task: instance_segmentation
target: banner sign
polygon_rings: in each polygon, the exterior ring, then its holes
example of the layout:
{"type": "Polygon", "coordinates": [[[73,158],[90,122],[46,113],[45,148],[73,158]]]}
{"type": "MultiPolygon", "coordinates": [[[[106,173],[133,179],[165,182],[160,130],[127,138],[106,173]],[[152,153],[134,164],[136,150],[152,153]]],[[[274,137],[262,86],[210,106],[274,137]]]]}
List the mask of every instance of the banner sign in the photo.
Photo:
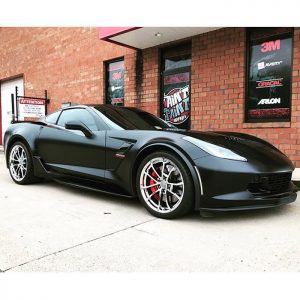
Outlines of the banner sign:
{"type": "Polygon", "coordinates": [[[246,113],[245,118],[247,122],[257,122],[290,121],[291,113],[291,81],[292,59],[292,34],[283,34],[250,42],[247,80],[248,78],[248,86],[245,105],[246,113]]]}
{"type": "Polygon", "coordinates": [[[190,83],[189,85],[190,77],[190,72],[184,72],[186,73],[181,73],[169,75],[165,75],[163,80],[164,86],[163,112],[164,120],[180,128],[189,128],[190,106],[190,83]]]}
{"type": "Polygon", "coordinates": [[[18,119],[19,121],[23,121],[36,120],[45,116],[46,100],[41,99],[27,98],[18,97],[18,119]]]}
{"type": "Polygon", "coordinates": [[[124,105],[124,61],[122,60],[123,61],[119,61],[108,63],[107,66],[107,85],[106,94],[107,102],[108,104],[119,105],[124,105]]]}

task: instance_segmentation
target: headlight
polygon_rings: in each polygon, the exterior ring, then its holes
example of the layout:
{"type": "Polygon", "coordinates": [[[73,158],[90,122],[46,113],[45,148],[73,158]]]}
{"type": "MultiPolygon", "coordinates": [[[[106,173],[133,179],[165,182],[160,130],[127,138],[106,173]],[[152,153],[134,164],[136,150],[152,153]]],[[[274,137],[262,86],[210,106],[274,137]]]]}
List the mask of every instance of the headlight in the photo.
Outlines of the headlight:
{"type": "Polygon", "coordinates": [[[186,136],[182,138],[200,148],[204,151],[214,156],[221,158],[234,160],[243,161],[247,161],[247,159],[226,148],[209,143],[195,138],[188,136],[186,136]]]}

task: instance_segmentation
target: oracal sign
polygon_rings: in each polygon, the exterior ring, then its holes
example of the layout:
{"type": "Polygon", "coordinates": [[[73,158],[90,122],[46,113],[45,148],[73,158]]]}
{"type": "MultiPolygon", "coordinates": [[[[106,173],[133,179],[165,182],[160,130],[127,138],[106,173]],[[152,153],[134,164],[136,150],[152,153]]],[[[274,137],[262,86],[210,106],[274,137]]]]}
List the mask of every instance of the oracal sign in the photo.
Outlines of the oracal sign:
{"type": "Polygon", "coordinates": [[[292,59],[292,32],[287,33],[272,35],[249,41],[248,56],[247,90],[245,108],[245,122],[255,122],[290,121],[291,113],[291,81],[292,59]]]}
{"type": "Polygon", "coordinates": [[[18,100],[18,120],[22,121],[39,119],[40,118],[45,116],[45,113],[46,101],[42,99],[38,99],[24,98],[19,97],[18,100]]]}

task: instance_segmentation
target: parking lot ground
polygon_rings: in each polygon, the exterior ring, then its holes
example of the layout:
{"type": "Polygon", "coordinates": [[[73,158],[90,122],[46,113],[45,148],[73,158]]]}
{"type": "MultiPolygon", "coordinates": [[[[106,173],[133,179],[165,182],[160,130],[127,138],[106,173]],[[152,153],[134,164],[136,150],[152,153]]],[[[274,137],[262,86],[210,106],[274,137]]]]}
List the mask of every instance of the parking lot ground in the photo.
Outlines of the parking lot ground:
{"type": "Polygon", "coordinates": [[[62,271],[222,271],[300,271],[300,209],[299,196],[295,203],[282,207],[267,210],[229,213],[202,219],[197,212],[177,220],[164,220],[153,217],[141,206],[137,199],[127,199],[66,187],[53,182],[47,182],[26,186],[17,185],[11,179],[5,166],[3,152],[0,152],[0,271],[7,272],[49,271],[55,272],[62,271]]]}

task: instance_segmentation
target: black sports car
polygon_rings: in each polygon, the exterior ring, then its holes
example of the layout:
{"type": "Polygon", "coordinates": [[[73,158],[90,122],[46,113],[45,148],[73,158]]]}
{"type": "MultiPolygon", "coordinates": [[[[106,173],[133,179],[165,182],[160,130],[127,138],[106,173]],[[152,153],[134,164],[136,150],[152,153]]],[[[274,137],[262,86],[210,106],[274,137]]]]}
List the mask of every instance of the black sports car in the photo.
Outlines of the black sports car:
{"type": "Polygon", "coordinates": [[[135,108],[101,105],[85,106],[81,105],[66,108],[49,115],[45,119],[38,122],[24,122],[12,124],[5,133],[4,142],[7,163],[12,179],[19,184],[29,184],[46,177],[68,185],[132,197],[138,196],[142,203],[151,214],[163,218],[173,218],[181,216],[193,209],[203,211],[219,211],[253,209],[272,207],[293,202],[296,198],[296,186],[290,181],[294,167],[290,160],[281,152],[269,143],[256,137],[240,133],[224,132],[204,132],[180,130],[151,114],[135,108]]]}

